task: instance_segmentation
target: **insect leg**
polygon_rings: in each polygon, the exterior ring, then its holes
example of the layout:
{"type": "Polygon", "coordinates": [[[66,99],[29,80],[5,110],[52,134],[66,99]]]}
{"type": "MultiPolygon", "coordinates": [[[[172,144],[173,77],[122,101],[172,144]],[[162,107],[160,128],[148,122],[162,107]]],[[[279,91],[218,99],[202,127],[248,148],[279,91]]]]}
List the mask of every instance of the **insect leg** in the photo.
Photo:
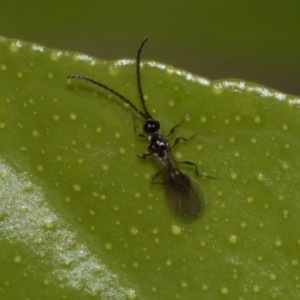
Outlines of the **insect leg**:
{"type": "Polygon", "coordinates": [[[173,134],[176,129],[177,128],[181,126],[185,119],[186,118],[190,115],[187,113],[185,117],[177,124],[176,124],[172,127],[170,131],[166,136],[167,137],[173,134]]]}
{"type": "Polygon", "coordinates": [[[174,143],[171,147],[172,150],[176,145],[177,145],[180,140],[186,141],[185,142],[190,140],[191,139],[192,139],[199,134],[200,134],[201,129],[200,131],[199,129],[199,131],[190,137],[189,138],[179,137],[175,139],[174,143]]]}
{"type": "Polygon", "coordinates": [[[143,138],[147,138],[147,135],[143,133],[138,132],[137,130],[137,126],[135,123],[134,128],[134,130],[136,135],[143,138]]]}
{"type": "MultiPolygon", "coordinates": [[[[161,171],[158,172],[151,176],[150,181],[153,184],[159,184],[164,185],[164,183],[158,182],[154,182],[154,180],[163,172],[161,171]]],[[[142,153],[138,155],[141,158],[145,159],[149,156],[151,156],[154,154],[147,152],[143,153],[142,153]]]]}
{"type": "Polygon", "coordinates": [[[138,157],[145,159],[149,156],[152,156],[153,154],[149,152],[146,152],[139,154],[138,157]]]}
{"type": "Polygon", "coordinates": [[[150,182],[153,184],[157,184],[164,185],[164,183],[160,182],[154,182],[154,180],[163,172],[161,171],[158,172],[151,176],[153,177],[150,178],[150,182]]]}
{"type": "Polygon", "coordinates": [[[178,162],[177,160],[177,163],[180,163],[194,166],[195,168],[195,172],[197,176],[199,176],[211,179],[217,180],[220,179],[212,176],[201,174],[199,174],[197,165],[194,162],[190,161],[184,161],[180,162],[180,161],[178,162]]]}
{"type": "MultiPolygon", "coordinates": [[[[193,162],[191,161],[184,161],[180,162],[176,162],[182,164],[190,165],[194,166],[196,175],[198,176],[199,174],[197,165],[193,162]]],[[[202,176],[201,173],[200,175],[202,176]]]]}
{"type": "Polygon", "coordinates": [[[133,121],[133,125],[134,131],[136,135],[143,138],[147,138],[147,135],[143,133],[138,132],[137,127],[137,125],[134,117],[132,113],[131,112],[127,112],[131,115],[133,121]]]}
{"type": "Polygon", "coordinates": [[[176,129],[177,128],[181,126],[184,120],[183,118],[182,121],[180,123],[176,124],[172,127],[170,131],[166,136],[167,137],[173,134],[176,129]]]}

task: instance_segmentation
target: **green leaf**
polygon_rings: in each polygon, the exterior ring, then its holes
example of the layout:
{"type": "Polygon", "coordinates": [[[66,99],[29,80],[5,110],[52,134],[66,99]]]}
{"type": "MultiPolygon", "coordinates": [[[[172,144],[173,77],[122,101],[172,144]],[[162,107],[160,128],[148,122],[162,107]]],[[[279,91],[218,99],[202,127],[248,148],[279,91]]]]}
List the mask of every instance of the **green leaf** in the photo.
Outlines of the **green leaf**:
{"type": "Polygon", "coordinates": [[[146,151],[147,141],[134,135],[132,113],[140,131],[144,121],[114,96],[102,89],[82,81],[68,81],[65,76],[73,74],[85,75],[108,85],[140,107],[137,89],[134,60],[104,61],[79,54],[44,47],[1,37],[0,42],[0,156],[0,241],[1,250],[0,295],[4,299],[219,299],[222,295],[234,299],[266,299],[275,298],[298,299],[300,294],[300,237],[299,218],[300,206],[298,181],[299,159],[299,98],[285,95],[258,85],[238,80],[209,81],[181,70],[153,61],[143,62],[142,83],[148,108],[155,118],[161,122],[165,134],[188,113],[186,120],[176,131],[176,136],[190,137],[200,129],[202,133],[186,143],[180,143],[174,150],[175,159],[195,161],[201,172],[221,179],[212,180],[194,176],[194,169],[183,165],[182,170],[192,178],[205,195],[205,210],[198,220],[191,222],[182,220],[170,212],[161,185],[151,185],[148,180],[158,169],[151,158],[145,161],[137,158],[138,154],[146,151]]]}

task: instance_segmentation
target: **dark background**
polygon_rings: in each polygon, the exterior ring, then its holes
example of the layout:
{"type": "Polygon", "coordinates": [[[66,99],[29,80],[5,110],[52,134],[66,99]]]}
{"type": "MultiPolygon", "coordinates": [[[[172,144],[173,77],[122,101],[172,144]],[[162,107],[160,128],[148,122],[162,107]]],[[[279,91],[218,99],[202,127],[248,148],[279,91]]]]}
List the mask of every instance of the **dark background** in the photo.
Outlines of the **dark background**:
{"type": "Polygon", "coordinates": [[[26,1],[1,1],[0,35],[35,42],[49,47],[67,49],[82,52],[104,59],[133,58],[142,39],[148,34],[151,38],[143,54],[144,58],[153,59],[182,68],[210,79],[237,78],[259,83],[286,93],[300,95],[300,1],[251,1],[229,0],[225,1],[207,0],[203,1],[179,0],[167,1],[159,0],[119,0],[51,1],[30,0],[26,1]]]}

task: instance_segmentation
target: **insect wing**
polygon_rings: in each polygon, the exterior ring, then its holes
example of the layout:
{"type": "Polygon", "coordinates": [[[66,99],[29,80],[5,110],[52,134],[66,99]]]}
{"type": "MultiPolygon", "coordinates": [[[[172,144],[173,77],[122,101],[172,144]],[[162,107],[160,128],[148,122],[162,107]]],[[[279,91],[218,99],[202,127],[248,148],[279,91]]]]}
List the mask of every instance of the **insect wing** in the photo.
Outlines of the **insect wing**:
{"type": "Polygon", "coordinates": [[[200,213],[203,209],[204,201],[204,196],[199,190],[198,194],[192,183],[188,176],[183,173],[177,169],[176,171],[165,174],[165,183],[164,181],[166,198],[170,204],[173,211],[183,218],[194,218],[198,217],[200,213]]]}

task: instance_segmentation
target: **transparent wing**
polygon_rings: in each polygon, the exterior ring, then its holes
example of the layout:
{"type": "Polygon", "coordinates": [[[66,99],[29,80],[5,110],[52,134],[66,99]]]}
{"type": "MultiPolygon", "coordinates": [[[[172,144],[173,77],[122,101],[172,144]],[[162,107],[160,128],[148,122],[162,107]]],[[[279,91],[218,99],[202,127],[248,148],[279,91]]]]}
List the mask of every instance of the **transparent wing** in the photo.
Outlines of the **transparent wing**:
{"type": "Polygon", "coordinates": [[[183,218],[197,218],[203,209],[204,205],[204,198],[203,194],[200,190],[196,190],[190,180],[189,177],[177,169],[176,172],[167,172],[164,177],[164,182],[165,192],[166,198],[170,205],[173,211],[183,218]]]}

